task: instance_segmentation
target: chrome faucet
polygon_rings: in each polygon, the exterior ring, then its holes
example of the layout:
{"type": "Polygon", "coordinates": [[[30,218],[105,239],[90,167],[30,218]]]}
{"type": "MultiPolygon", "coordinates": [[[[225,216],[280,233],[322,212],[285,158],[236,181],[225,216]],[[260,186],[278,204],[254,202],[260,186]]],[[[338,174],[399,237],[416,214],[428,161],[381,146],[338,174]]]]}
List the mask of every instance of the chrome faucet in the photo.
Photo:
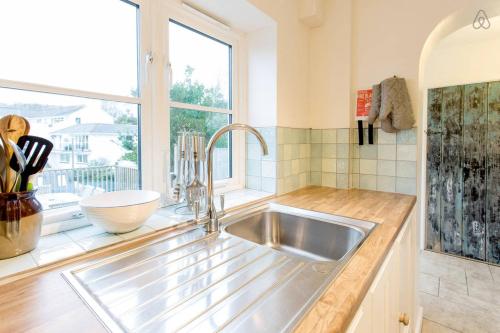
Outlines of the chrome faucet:
{"type": "Polygon", "coordinates": [[[255,135],[260,143],[264,155],[268,155],[268,147],[262,135],[254,128],[248,125],[236,123],[234,124],[230,124],[221,128],[213,135],[209,141],[206,149],[207,161],[207,178],[208,176],[207,193],[208,209],[207,213],[208,221],[204,227],[207,232],[214,232],[219,231],[219,223],[215,206],[213,200],[213,152],[217,142],[221,136],[228,132],[235,130],[245,130],[255,135]]]}

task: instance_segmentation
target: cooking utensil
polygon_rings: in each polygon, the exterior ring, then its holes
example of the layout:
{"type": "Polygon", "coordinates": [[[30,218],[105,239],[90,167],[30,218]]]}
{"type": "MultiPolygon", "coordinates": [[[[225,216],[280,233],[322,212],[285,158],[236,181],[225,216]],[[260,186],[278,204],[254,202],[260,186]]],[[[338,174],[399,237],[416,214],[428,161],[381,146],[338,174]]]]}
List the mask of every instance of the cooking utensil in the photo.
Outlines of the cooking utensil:
{"type": "Polygon", "coordinates": [[[23,152],[19,146],[13,141],[9,139],[9,143],[13,150],[15,158],[10,159],[10,166],[15,172],[16,170],[16,176],[11,188],[9,192],[15,191],[16,187],[16,185],[18,182],[20,174],[24,171],[26,167],[27,161],[23,152]]]}
{"type": "Polygon", "coordinates": [[[3,145],[2,140],[0,140],[0,188],[1,192],[6,192],[6,189],[4,188],[5,180],[5,173],[7,164],[6,160],[5,151],[3,145]]]}
{"type": "Polygon", "coordinates": [[[10,171],[8,167],[7,167],[11,158],[12,154],[12,150],[8,143],[8,136],[10,120],[13,115],[8,115],[0,118],[0,138],[2,142],[4,152],[6,169],[5,167],[5,178],[3,179],[4,183],[4,189],[7,190],[10,186],[10,171]]]}
{"type": "Polygon", "coordinates": [[[8,132],[7,134],[9,139],[17,143],[20,137],[26,135],[28,135],[30,128],[29,122],[23,117],[15,115],[11,115],[10,118],[8,125],[8,132]]]}
{"type": "MultiPolygon", "coordinates": [[[[17,145],[22,148],[27,161],[25,169],[21,174],[21,180],[20,191],[26,191],[28,182],[30,176],[37,173],[43,169],[48,160],[48,157],[54,145],[49,141],[43,138],[34,136],[27,135],[19,138],[17,145]]],[[[15,162],[11,161],[10,163],[11,167],[17,165],[17,157],[15,162]]]]}
{"type": "Polygon", "coordinates": [[[180,158],[179,143],[174,145],[174,160],[175,162],[174,167],[175,183],[173,187],[173,196],[175,201],[178,202],[180,201],[180,187],[181,189],[179,176],[180,174],[180,158]]]}
{"type": "Polygon", "coordinates": [[[194,208],[195,201],[199,203],[203,199],[205,187],[200,181],[199,178],[199,138],[197,134],[196,135],[191,136],[192,144],[191,148],[192,150],[193,172],[193,179],[191,183],[186,187],[186,196],[187,202],[189,206],[194,208]]]}
{"type": "MultiPolygon", "coordinates": [[[[23,117],[15,115],[7,115],[0,119],[0,137],[3,144],[3,150],[6,161],[5,162],[5,166],[9,165],[11,159],[14,152],[13,148],[9,143],[9,139],[16,143],[20,137],[29,133],[30,129],[30,125],[28,121],[23,117]]],[[[7,192],[10,188],[14,188],[11,185],[12,178],[10,170],[7,166],[5,169],[5,176],[3,179],[3,190],[7,192]]]]}
{"type": "Polygon", "coordinates": [[[206,153],[205,148],[206,150],[206,141],[204,135],[201,133],[199,133],[199,149],[198,153],[199,163],[200,164],[199,169],[199,179],[204,185],[206,182],[206,170],[205,166],[206,158],[206,153]]]}
{"type": "Polygon", "coordinates": [[[183,131],[181,134],[180,132],[178,143],[179,141],[179,157],[180,161],[179,166],[178,180],[179,188],[179,200],[182,200],[183,194],[184,196],[183,189],[186,185],[185,179],[186,161],[186,135],[183,131]]]}

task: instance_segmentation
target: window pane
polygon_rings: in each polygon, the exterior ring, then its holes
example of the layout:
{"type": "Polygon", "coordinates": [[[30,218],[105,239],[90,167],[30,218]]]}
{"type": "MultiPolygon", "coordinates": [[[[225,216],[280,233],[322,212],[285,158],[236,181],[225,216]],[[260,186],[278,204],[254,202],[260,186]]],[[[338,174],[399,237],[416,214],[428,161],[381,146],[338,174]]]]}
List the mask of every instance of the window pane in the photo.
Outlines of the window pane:
{"type": "Polygon", "coordinates": [[[30,0],[3,1],[0,13],[0,44],[2,48],[0,55],[0,78],[77,89],[120,95],[137,95],[137,6],[118,0],[54,0],[48,1],[30,0]]]}
{"type": "MultiPolygon", "coordinates": [[[[224,113],[206,112],[175,108],[171,108],[170,113],[170,136],[171,154],[170,158],[171,170],[174,170],[174,165],[175,161],[174,154],[174,147],[177,143],[178,134],[183,131],[194,131],[204,134],[207,142],[216,131],[231,122],[230,115],[224,113]]],[[[220,138],[214,151],[214,180],[226,179],[231,177],[231,157],[230,136],[227,134],[220,138]]]]}
{"type": "Polygon", "coordinates": [[[47,164],[43,171],[31,179],[35,187],[38,187],[38,197],[46,209],[77,204],[82,197],[103,192],[139,188],[139,166],[138,105],[66,96],[9,89],[0,89],[0,116],[15,114],[27,118],[31,126],[30,134],[43,137],[51,141],[54,145],[47,164]]]}
{"type": "Polygon", "coordinates": [[[227,109],[231,108],[230,101],[230,61],[231,47],[223,43],[171,21],[169,25],[169,50],[172,69],[172,85],[170,93],[172,101],[227,109]]]}

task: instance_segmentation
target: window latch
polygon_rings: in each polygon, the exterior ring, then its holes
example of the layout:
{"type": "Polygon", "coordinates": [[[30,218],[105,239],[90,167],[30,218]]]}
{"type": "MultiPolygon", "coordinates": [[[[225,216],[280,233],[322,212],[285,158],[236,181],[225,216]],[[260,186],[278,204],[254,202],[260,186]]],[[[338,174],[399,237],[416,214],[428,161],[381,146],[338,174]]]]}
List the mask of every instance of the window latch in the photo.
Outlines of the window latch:
{"type": "Polygon", "coordinates": [[[151,51],[145,55],[144,71],[143,78],[143,84],[146,84],[148,81],[149,83],[150,66],[153,62],[153,56],[151,51]]]}
{"type": "Polygon", "coordinates": [[[146,63],[148,64],[152,64],[153,62],[153,58],[154,60],[152,53],[153,52],[148,52],[146,55],[146,63]]]}

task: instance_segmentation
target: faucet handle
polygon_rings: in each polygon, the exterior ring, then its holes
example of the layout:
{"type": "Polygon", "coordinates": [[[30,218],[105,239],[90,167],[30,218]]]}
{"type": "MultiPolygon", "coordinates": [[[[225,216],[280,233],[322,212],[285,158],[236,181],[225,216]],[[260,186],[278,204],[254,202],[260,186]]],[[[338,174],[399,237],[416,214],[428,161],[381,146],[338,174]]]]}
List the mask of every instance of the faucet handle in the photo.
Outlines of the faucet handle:
{"type": "Polygon", "coordinates": [[[225,194],[220,194],[220,203],[221,209],[220,214],[221,216],[225,215],[224,207],[225,205],[225,194]]]}

